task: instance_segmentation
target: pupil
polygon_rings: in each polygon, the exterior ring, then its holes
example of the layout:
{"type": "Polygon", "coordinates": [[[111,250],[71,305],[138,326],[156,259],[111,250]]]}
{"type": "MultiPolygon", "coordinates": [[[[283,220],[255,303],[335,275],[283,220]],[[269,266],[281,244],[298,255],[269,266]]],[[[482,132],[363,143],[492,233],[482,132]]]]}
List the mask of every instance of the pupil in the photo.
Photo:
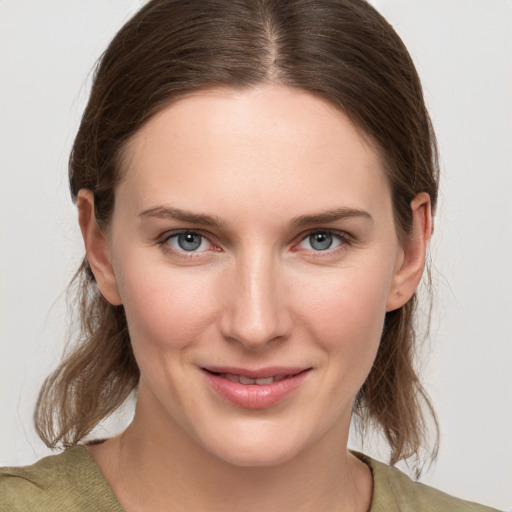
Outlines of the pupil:
{"type": "Polygon", "coordinates": [[[313,248],[317,250],[325,250],[331,247],[333,240],[332,234],[326,233],[316,233],[310,236],[310,243],[313,248]]]}
{"type": "Polygon", "coordinates": [[[180,248],[186,251],[192,251],[198,249],[201,244],[201,236],[193,233],[185,233],[187,234],[182,234],[178,236],[178,244],[180,248]]]}

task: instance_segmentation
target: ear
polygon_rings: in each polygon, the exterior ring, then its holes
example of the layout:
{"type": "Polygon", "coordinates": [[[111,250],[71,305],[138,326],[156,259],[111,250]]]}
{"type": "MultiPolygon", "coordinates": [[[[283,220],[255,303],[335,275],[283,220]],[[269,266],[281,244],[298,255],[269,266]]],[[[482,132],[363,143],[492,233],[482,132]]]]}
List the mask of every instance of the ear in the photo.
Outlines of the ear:
{"type": "Polygon", "coordinates": [[[386,306],[386,312],[395,310],[404,305],[414,294],[420,282],[423,272],[425,264],[426,251],[432,230],[431,204],[429,195],[423,191],[415,197],[411,203],[412,217],[412,231],[409,237],[403,242],[399,257],[397,259],[397,263],[386,306]]]}
{"type": "Polygon", "coordinates": [[[117,282],[111,262],[110,248],[107,239],[98,226],[95,219],[94,198],[93,191],[82,189],[78,192],[77,201],[77,205],[79,216],[79,222],[85,246],[88,261],[97,283],[100,290],[105,299],[113,305],[119,305],[123,303],[118,291],[117,282]]]}

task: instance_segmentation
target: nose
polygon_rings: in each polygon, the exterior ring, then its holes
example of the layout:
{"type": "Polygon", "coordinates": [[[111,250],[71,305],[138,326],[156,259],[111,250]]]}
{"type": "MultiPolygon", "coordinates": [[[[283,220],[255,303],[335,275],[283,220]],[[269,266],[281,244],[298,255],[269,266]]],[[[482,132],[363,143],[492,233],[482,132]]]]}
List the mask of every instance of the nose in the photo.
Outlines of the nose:
{"type": "Polygon", "coordinates": [[[248,350],[254,351],[261,350],[271,343],[288,338],[292,325],[290,314],[286,301],[284,283],[280,276],[278,266],[271,257],[253,254],[250,258],[240,258],[235,265],[235,270],[230,274],[227,290],[228,299],[224,304],[220,319],[220,328],[225,339],[238,342],[248,350]]]}

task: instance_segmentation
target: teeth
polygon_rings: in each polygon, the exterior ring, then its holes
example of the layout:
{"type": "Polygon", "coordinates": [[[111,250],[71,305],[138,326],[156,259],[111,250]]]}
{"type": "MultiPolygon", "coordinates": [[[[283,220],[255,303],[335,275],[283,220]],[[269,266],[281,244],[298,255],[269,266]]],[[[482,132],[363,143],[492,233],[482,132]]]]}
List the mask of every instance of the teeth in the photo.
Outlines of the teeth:
{"type": "Polygon", "coordinates": [[[238,379],[241,384],[245,384],[247,385],[252,384],[256,384],[257,383],[257,379],[253,379],[242,376],[238,376],[238,379]]]}
{"type": "Polygon", "coordinates": [[[235,375],[227,373],[221,375],[232,382],[237,382],[246,385],[269,385],[273,383],[281,380],[285,378],[285,376],[281,375],[270,377],[264,378],[254,379],[239,375],[235,375]]]}
{"type": "Polygon", "coordinates": [[[269,378],[264,378],[256,379],[256,384],[261,385],[267,385],[272,383],[275,381],[274,377],[267,377],[269,378]]]}

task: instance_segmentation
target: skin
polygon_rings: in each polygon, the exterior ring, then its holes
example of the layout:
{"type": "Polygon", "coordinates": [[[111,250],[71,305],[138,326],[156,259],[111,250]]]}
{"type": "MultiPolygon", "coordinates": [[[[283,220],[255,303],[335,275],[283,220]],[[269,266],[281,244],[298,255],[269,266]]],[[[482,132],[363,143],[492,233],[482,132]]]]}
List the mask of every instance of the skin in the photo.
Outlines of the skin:
{"type": "Polygon", "coordinates": [[[413,231],[406,243],[398,241],[393,216],[390,190],[378,153],[345,116],[324,100],[305,92],[278,86],[264,85],[248,90],[217,89],[194,94],[167,107],[148,122],[127,144],[122,180],[118,186],[112,222],[107,233],[98,231],[93,216],[93,195],[81,190],[77,206],[88,257],[101,291],[112,304],[123,304],[141,377],[135,419],[123,434],[89,449],[125,510],[219,510],[368,511],[372,494],[371,471],[346,449],[353,401],[375,359],[386,312],[402,306],[413,294],[421,277],[431,225],[429,195],[421,193],[412,201],[413,231]],[[311,368],[297,391],[275,406],[254,410],[238,407],[219,397],[208,384],[201,368],[212,364],[256,369],[273,365],[311,368]],[[213,225],[147,214],[157,208],[172,208],[213,217],[221,223],[213,225]],[[341,209],[356,211],[352,216],[297,225],[294,219],[341,209]],[[194,252],[181,250],[174,230],[191,230],[202,245],[194,252]],[[331,248],[318,251],[310,234],[334,232],[331,248]]]}

